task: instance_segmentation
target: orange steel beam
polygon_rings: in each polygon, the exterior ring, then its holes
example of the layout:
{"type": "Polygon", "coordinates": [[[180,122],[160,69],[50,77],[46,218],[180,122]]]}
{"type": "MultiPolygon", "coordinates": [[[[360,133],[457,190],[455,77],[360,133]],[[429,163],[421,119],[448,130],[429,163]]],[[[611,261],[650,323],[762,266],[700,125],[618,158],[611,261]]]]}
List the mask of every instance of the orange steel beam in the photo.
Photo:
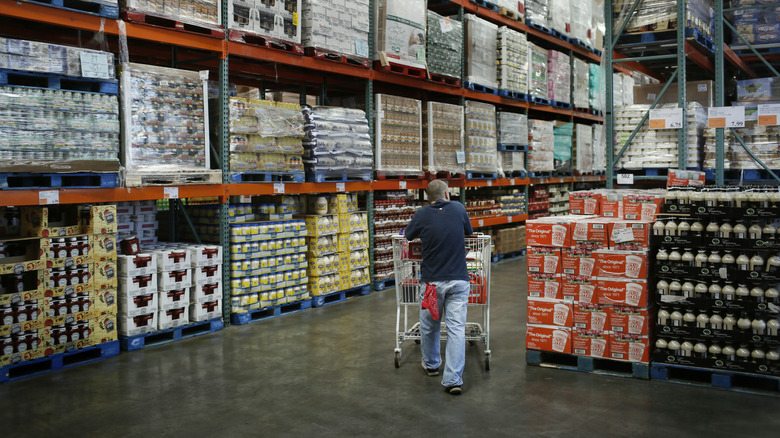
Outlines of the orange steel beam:
{"type": "MultiPolygon", "coordinates": [[[[129,201],[151,200],[164,199],[164,187],[140,187],[138,188],[114,188],[64,189],[54,190],[59,192],[59,204],[78,204],[104,202],[129,201]]],[[[0,206],[39,205],[39,192],[47,190],[5,190],[0,193],[0,206]]],[[[224,189],[222,184],[213,184],[211,185],[198,185],[178,186],[179,198],[210,197],[224,197],[224,189]]]]}
{"type": "Polygon", "coordinates": [[[471,223],[473,228],[477,228],[484,227],[507,224],[525,221],[529,218],[527,214],[521,214],[523,215],[505,216],[495,217],[479,219],[471,219],[471,223]]]}
{"type": "MultiPolygon", "coordinates": [[[[724,44],[724,56],[733,66],[738,68],[744,72],[749,75],[750,78],[757,78],[755,71],[744,62],[748,58],[742,59],[733,52],[728,45],[724,44]]],[[[755,57],[757,61],[759,57],[755,57]]]]}
{"type": "Polygon", "coordinates": [[[700,67],[710,71],[714,73],[714,64],[712,60],[707,56],[700,51],[696,46],[686,41],[685,46],[685,52],[687,57],[696,64],[700,67]]]}

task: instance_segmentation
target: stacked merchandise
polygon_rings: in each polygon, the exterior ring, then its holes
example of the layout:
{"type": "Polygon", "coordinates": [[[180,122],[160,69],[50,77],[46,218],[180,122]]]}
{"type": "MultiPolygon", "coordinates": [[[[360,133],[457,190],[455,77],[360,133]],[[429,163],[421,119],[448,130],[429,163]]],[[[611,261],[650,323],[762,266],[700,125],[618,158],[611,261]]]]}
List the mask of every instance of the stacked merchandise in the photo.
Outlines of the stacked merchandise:
{"type": "Polygon", "coordinates": [[[414,197],[406,191],[375,192],[374,211],[374,279],[380,282],[394,277],[392,237],[403,232],[411,219],[416,210],[414,197]]]}
{"type": "Polygon", "coordinates": [[[528,172],[551,172],[554,168],[554,122],[531,119],[529,122],[529,140],[530,142],[527,163],[528,172]]]}
{"type": "Polygon", "coordinates": [[[383,94],[376,94],[376,104],[377,114],[375,118],[376,124],[376,152],[375,156],[376,170],[381,172],[407,174],[412,173],[420,174],[422,170],[422,104],[419,100],[383,94]]]}
{"type": "Polygon", "coordinates": [[[301,138],[303,134],[303,118],[299,105],[261,100],[229,97],[229,114],[230,148],[229,169],[234,172],[276,172],[300,175],[302,180],[303,165],[301,157],[303,153],[301,138]]]}
{"type": "Polygon", "coordinates": [[[528,145],[528,120],[526,115],[517,113],[507,112],[497,112],[498,128],[498,145],[501,150],[499,152],[499,164],[501,172],[508,176],[523,176],[525,171],[525,154],[522,150],[526,149],[528,145]]]}
{"type": "Polygon", "coordinates": [[[559,216],[568,214],[570,209],[569,198],[569,188],[568,184],[557,184],[555,185],[549,185],[547,189],[550,195],[548,201],[550,205],[548,209],[550,216],[559,216]]]}
{"type": "Polygon", "coordinates": [[[140,16],[142,22],[146,22],[142,18],[146,15],[166,18],[187,24],[211,27],[218,27],[221,23],[221,4],[220,0],[124,0],[124,9],[127,13],[128,19],[133,20],[135,16],[140,16]]]}
{"type": "Polygon", "coordinates": [[[606,138],[604,125],[598,124],[594,124],[593,127],[592,143],[593,147],[593,172],[606,172],[606,138]]]}
{"type": "Polygon", "coordinates": [[[530,193],[530,197],[528,205],[528,217],[531,219],[549,216],[551,207],[550,198],[551,195],[545,186],[534,186],[532,192],[530,193]]]}
{"type": "Polygon", "coordinates": [[[494,195],[490,197],[473,199],[470,198],[465,201],[465,207],[469,218],[473,220],[478,219],[483,219],[487,218],[498,217],[502,215],[501,207],[494,195]]]}
{"type": "MultiPolygon", "coordinates": [[[[666,92],[661,96],[661,92],[665,85],[654,81],[633,86],[633,104],[653,104],[656,100],[662,104],[678,103],[678,84],[674,83],[670,84],[666,92]]],[[[698,103],[705,107],[710,107],[714,106],[714,81],[704,80],[702,81],[687,81],[685,87],[686,101],[698,103]]],[[[643,81],[648,78],[643,75],[636,75],[643,81]]]]}
{"type": "Polygon", "coordinates": [[[498,87],[502,90],[518,93],[525,95],[528,94],[528,42],[525,34],[513,30],[505,26],[498,28],[498,34],[497,49],[498,53],[497,60],[498,64],[497,69],[497,75],[498,87]]]}
{"type": "MultiPolygon", "coordinates": [[[[736,35],[732,35],[732,44],[737,45],[744,45],[743,37],[747,43],[772,44],[780,43],[780,5],[775,4],[774,7],[768,7],[737,10],[733,12],[733,19],[732,23],[739,33],[742,38],[736,35]]],[[[773,3],[772,0],[767,1],[755,0],[731,0],[731,7],[736,8],[757,5],[765,5],[773,3]]]]}
{"type": "Polygon", "coordinates": [[[206,117],[206,82],[198,72],[128,63],[123,65],[121,80],[121,90],[124,127],[124,165],[128,172],[128,184],[138,185],[131,178],[142,172],[160,172],[205,171],[210,169],[210,163],[206,117]]]}
{"type": "Polygon", "coordinates": [[[776,190],[763,187],[705,187],[669,191],[664,210],[672,214],[653,224],[655,262],[657,313],[655,362],[758,374],[780,376],[780,316],[778,312],[780,304],[780,259],[778,255],[777,212],[780,207],[780,196],[776,190]]]}
{"type": "Polygon", "coordinates": [[[428,11],[427,28],[427,65],[429,74],[438,75],[460,79],[462,74],[463,54],[463,25],[460,21],[439,15],[432,11],[428,11]]]}
{"type": "MultiPolygon", "coordinates": [[[[671,30],[677,29],[677,0],[648,1],[641,2],[626,26],[626,33],[638,33],[671,30]]],[[[714,13],[713,0],[685,0],[686,16],[685,29],[695,28],[703,33],[706,37],[711,38],[712,24],[714,13]]],[[[629,0],[616,0],[613,4],[614,23],[623,23],[628,12],[634,2],[629,0]]]]}
{"type": "Polygon", "coordinates": [[[138,239],[139,245],[143,247],[158,244],[158,238],[157,233],[159,229],[159,222],[157,218],[158,206],[154,201],[128,201],[119,203],[116,207],[117,217],[117,241],[121,241],[131,239],[138,239]]]}
{"type": "Polygon", "coordinates": [[[560,103],[571,103],[571,74],[570,57],[560,52],[553,50],[549,50],[548,54],[547,71],[548,97],[553,100],[560,103]]]}
{"type": "Polygon", "coordinates": [[[600,51],[604,51],[603,35],[604,37],[606,29],[605,20],[605,13],[604,0],[594,0],[592,10],[592,30],[591,34],[593,38],[594,48],[600,51]]]}
{"type": "Polygon", "coordinates": [[[503,216],[512,216],[525,214],[526,212],[525,191],[518,189],[507,189],[495,195],[502,215],[503,216]]]}
{"type": "Polygon", "coordinates": [[[604,106],[604,99],[601,93],[603,76],[601,66],[597,64],[588,64],[589,68],[588,77],[589,77],[588,86],[588,101],[590,109],[603,110],[604,106]]]}
{"type": "Polygon", "coordinates": [[[530,42],[528,44],[529,49],[528,62],[529,71],[528,72],[528,94],[539,99],[549,99],[547,73],[548,51],[530,42]]]}
{"type": "MultiPolygon", "coordinates": [[[[4,236],[12,239],[0,242],[0,311],[2,317],[0,321],[0,367],[19,364],[48,356],[62,355],[117,340],[116,323],[116,249],[115,245],[116,215],[113,205],[92,206],[68,205],[68,206],[7,208],[3,211],[5,218],[4,236]]],[[[118,353],[118,344],[113,348],[106,345],[99,356],[108,357],[118,353]]],[[[4,377],[9,378],[7,368],[4,377]]]]}
{"type": "Polygon", "coordinates": [[[522,22],[524,22],[525,9],[523,5],[524,2],[522,0],[518,1],[514,0],[497,0],[495,3],[499,8],[501,14],[522,22]]]}
{"type": "Polygon", "coordinates": [[[593,1],[584,1],[570,0],[569,4],[569,8],[571,15],[570,23],[571,27],[570,37],[577,40],[581,43],[593,48],[595,34],[593,31],[593,21],[592,17],[593,13],[592,9],[598,7],[593,1]]]}
{"type": "Polygon", "coordinates": [[[547,0],[548,6],[548,22],[551,28],[567,38],[571,36],[571,16],[572,10],[570,4],[570,0],[547,0]]]}
{"type": "MultiPolygon", "coordinates": [[[[7,85],[0,87],[0,105],[3,121],[0,127],[0,168],[4,171],[114,171],[118,170],[119,136],[118,104],[113,57],[111,53],[30,41],[0,38],[0,70],[16,70],[55,75],[62,84],[61,89],[45,89],[7,85]],[[94,75],[82,71],[79,57],[83,54],[102,61],[100,79],[93,79],[94,75]],[[88,83],[104,91],[100,93],[90,93],[66,90],[71,86],[69,81],[80,88],[88,83]]],[[[8,71],[5,84],[27,79],[26,74],[8,71]]]]}
{"type": "Polygon", "coordinates": [[[368,122],[365,114],[362,110],[332,107],[305,107],[303,111],[304,119],[304,164],[308,180],[315,181],[320,177],[344,175],[351,178],[370,180],[373,167],[373,151],[368,122]]]}
{"type": "Polygon", "coordinates": [[[615,106],[632,105],[634,104],[634,80],[632,76],[622,73],[613,73],[613,103],[615,106]]]}
{"type": "Polygon", "coordinates": [[[348,2],[342,2],[331,0],[308,0],[303,3],[302,28],[302,42],[305,48],[312,48],[313,55],[339,59],[345,55],[350,61],[367,66],[370,55],[368,42],[369,34],[370,11],[369,0],[356,0],[348,2]]]}
{"type": "Polygon", "coordinates": [[[464,130],[463,106],[436,102],[426,102],[424,116],[425,142],[423,153],[424,166],[427,171],[433,174],[440,172],[448,172],[452,174],[464,174],[465,153],[463,144],[464,130]]]}
{"type": "Polygon", "coordinates": [[[651,222],[572,215],[527,221],[528,263],[528,319],[526,348],[562,353],[645,363],[649,362],[652,342],[651,333],[653,310],[648,301],[648,252],[651,222]]]}
{"type": "MultiPolygon", "coordinates": [[[[224,295],[224,289],[228,286],[223,284],[223,264],[222,247],[214,245],[184,245],[178,244],[177,247],[189,251],[192,264],[192,287],[189,294],[190,301],[189,310],[189,321],[198,322],[222,317],[222,299],[224,295]]],[[[165,295],[161,289],[161,306],[169,299],[170,293],[165,295]]],[[[170,317],[166,312],[166,315],[160,315],[160,322],[170,317]]]]}
{"type": "MultiPolygon", "coordinates": [[[[649,121],[645,121],[629,146],[616,165],[626,169],[661,168],[678,168],[678,129],[649,129],[649,121]]],[[[701,105],[695,102],[691,102],[686,105],[686,168],[700,168],[700,152],[703,141],[703,132],[707,122],[707,113],[701,105]]],[[[615,151],[619,151],[626,142],[642,118],[650,110],[650,105],[630,105],[615,108],[615,124],[614,128],[616,132],[615,151]]],[[[657,106],[659,108],[676,108],[677,104],[666,104],[657,106]]]]}
{"type": "Polygon", "coordinates": [[[425,0],[380,0],[375,6],[376,37],[375,42],[376,51],[374,60],[379,60],[383,65],[391,63],[424,69],[426,68],[426,39],[427,5],[425,0]]]}
{"type": "Polygon", "coordinates": [[[528,22],[539,26],[548,27],[548,0],[525,0],[524,4],[525,8],[525,17],[528,22]]]}
{"type": "Polygon", "coordinates": [[[503,228],[494,231],[492,230],[487,233],[491,235],[491,239],[494,246],[493,250],[493,254],[511,254],[519,252],[526,249],[526,227],[521,225],[522,226],[516,226],[503,228]]]}
{"type": "Polygon", "coordinates": [[[497,50],[498,26],[471,14],[465,15],[466,60],[465,81],[485,87],[497,88],[497,50]]]}
{"type": "Polygon", "coordinates": [[[472,101],[466,101],[465,105],[466,163],[465,167],[467,171],[493,173],[497,172],[498,165],[497,152],[496,123],[495,105],[472,101]]]}
{"type": "Polygon", "coordinates": [[[275,42],[301,44],[301,24],[299,18],[302,0],[270,1],[234,0],[226,0],[228,4],[228,25],[231,30],[229,39],[248,42],[246,36],[252,35],[271,40],[266,43],[275,42]]]}
{"type": "Polygon", "coordinates": [[[556,121],[553,129],[554,137],[554,171],[559,174],[571,175],[573,170],[572,163],[573,123],[567,122],[556,121]]]}
{"type": "Polygon", "coordinates": [[[575,108],[588,109],[589,105],[590,89],[589,83],[590,83],[588,63],[576,57],[572,59],[572,91],[571,102],[575,108]]]}
{"type": "Polygon", "coordinates": [[[587,174],[592,174],[594,170],[593,128],[590,125],[574,124],[574,143],[573,147],[574,155],[574,172],[580,175],[587,174]]]}

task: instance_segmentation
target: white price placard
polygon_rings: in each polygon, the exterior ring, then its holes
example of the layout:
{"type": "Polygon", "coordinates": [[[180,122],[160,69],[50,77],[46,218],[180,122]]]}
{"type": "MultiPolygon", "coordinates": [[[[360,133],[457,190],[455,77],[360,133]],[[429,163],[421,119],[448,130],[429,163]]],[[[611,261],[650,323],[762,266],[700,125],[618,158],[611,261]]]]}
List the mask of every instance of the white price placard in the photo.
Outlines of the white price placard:
{"type": "Polygon", "coordinates": [[[406,189],[407,187],[407,182],[405,181],[399,181],[399,189],[406,189]]]}
{"type": "Polygon", "coordinates": [[[81,68],[83,77],[89,78],[110,79],[109,68],[109,59],[107,54],[82,51],[80,54],[81,68]]]}
{"type": "Polygon", "coordinates": [[[479,218],[478,223],[479,227],[483,227],[484,225],[484,220],[480,219],[479,218]]]}
{"type": "Polygon", "coordinates": [[[780,104],[760,104],[757,111],[758,123],[759,126],[767,126],[780,125],[780,104]]]}
{"type": "Polygon", "coordinates": [[[510,185],[512,186],[516,185],[515,180],[516,179],[512,178],[510,180],[510,185]]]}
{"type": "Polygon", "coordinates": [[[671,109],[654,109],[650,110],[649,121],[649,125],[650,129],[677,129],[682,128],[684,115],[682,108],[675,108],[671,109]]]}
{"type": "Polygon", "coordinates": [[[179,197],[179,188],[177,187],[165,187],[164,189],[163,198],[166,199],[178,199],[179,197]]]}
{"type": "Polygon", "coordinates": [[[620,229],[613,232],[612,237],[613,241],[617,243],[631,242],[634,238],[633,230],[630,228],[623,228],[625,229],[620,229]]]}
{"type": "Polygon", "coordinates": [[[40,191],[38,195],[39,201],[39,205],[50,205],[59,204],[59,191],[55,190],[51,190],[49,191],[40,191]]]}
{"type": "Polygon", "coordinates": [[[336,183],[336,190],[340,192],[344,192],[345,190],[345,183],[343,182],[340,182],[336,183]]]}
{"type": "Polygon", "coordinates": [[[634,178],[633,174],[617,174],[617,183],[621,185],[630,185],[634,183],[634,178]]]}
{"type": "Polygon", "coordinates": [[[285,184],[283,183],[274,183],[273,188],[274,193],[277,194],[284,194],[285,192],[285,184]]]}
{"type": "Polygon", "coordinates": [[[745,126],[745,107],[712,107],[708,109],[708,128],[741,128],[745,126]]]}
{"type": "Polygon", "coordinates": [[[457,150],[456,153],[456,163],[459,164],[464,164],[466,160],[465,157],[465,151],[463,150],[457,150]]]}
{"type": "Polygon", "coordinates": [[[507,223],[511,223],[513,222],[513,218],[512,216],[508,216],[507,219],[507,223]]]}
{"type": "Polygon", "coordinates": [[[488,179],[487,182],[487,186],[491,186],[493,185],[493,181],[488,179]]]}

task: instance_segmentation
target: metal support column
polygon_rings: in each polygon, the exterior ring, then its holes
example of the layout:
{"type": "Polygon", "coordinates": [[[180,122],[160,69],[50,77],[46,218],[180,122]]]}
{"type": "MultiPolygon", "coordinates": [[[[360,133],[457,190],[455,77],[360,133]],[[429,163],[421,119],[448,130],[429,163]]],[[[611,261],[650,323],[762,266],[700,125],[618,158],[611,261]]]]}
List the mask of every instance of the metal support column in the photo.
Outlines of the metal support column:
{"type": "MultiPolygon", "coordinates": [[[[715,16],[713,34],[715,65],[715,83],[714,87],[715,95],[715,107],[724,107],[725,101],[724,49],[723,46],[724,41],[723,28],[723,1],[715,1],[715,16]]],[[[716,128],[716,149],[715,172],[715,183],[718,185],[724,185],[724,164],[725,160],[724,151],[724,128],[716,128]]]]}
{"type": "MultiPolygon", "coordinates": [[[[604,1],[605,16],[605,31],[604,40],[606,44],[604,51],[605,98],[604,119],[605,123],[606,159],[606,186],[609,190],[614,188],[614,168],[615,164],[614,155],[614,142],[615,140],[613,110],[614,112],[613,65],[613,53],[615,42],[613,35],[614,24],[613,21],[612,1],[604,1]]],[[[626,24],[631,17],[631,13],[626,18],[626,24]]],[[[625,23],[623,23],[621,29],[625,28],[625,23]]]]}
{"type": "MultiPolygon", "coordinates": [[[[218,115],[218,140],[221,153],[221,163],[223,184],[229,183],[229,67],[228,54],[223,52],[223,56],[219,63],[219,82],[218,115]]],[[[220,198],[219,226],[220,230],[220,245],[222,249],[223,257],[222,277],[223,291],[222,309],[224,325],[229,325],[232,305],[231,295],[230,268],[229,197],[220,198]]],[[[222,23],[228,23],[228,11],[227,2],[222,3],[222,23]]],[[[264,94],[264,88],[260,91],[264,94]]]]}
{"type": "Polygon", "coordinates": [[[678,101],[678,107],[683,108],[683,114],[682,125],[678,132],[678,169],[686,169],[687,157],[687,112],[686,83],[686,53],[685,49],[686,43],[686,1],[680,0],[677,3],[677,67],[678,101]]]}

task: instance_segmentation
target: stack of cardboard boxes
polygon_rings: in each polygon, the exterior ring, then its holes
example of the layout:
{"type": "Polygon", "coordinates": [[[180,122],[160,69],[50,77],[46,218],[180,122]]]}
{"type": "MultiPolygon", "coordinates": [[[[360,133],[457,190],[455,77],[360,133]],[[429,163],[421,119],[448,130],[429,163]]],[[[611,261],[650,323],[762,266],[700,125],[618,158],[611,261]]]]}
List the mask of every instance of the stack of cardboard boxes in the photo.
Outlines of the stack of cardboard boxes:
{"type": "Polygon", "coordinates": [[[526,248],[526,226],[514,226],[516,227],[505,228],[492,232],[492,238],[494,245],[493,254],[505,254],[520,251],[526,248]]]}

